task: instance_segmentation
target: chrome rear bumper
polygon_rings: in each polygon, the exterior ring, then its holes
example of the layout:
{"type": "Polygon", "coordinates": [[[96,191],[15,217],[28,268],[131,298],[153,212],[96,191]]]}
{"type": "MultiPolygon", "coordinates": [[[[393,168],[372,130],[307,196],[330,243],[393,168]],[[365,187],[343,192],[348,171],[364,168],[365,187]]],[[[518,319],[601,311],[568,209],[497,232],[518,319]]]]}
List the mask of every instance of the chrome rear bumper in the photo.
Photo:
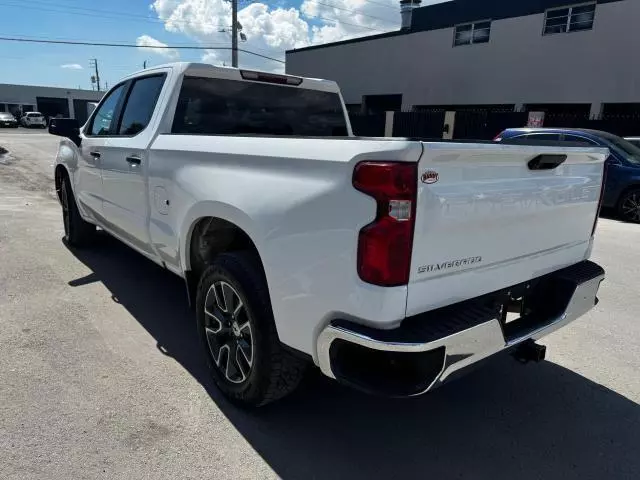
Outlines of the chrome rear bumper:
{"type": "MultiPolygon", "coordinates": [[[[363,352],[390,352],[384,355],[392,357],[394,353],[405,354],[419,354],[427,352],[442,352],[442,355],[432,355],[427,361],[437,364],[425,370],[427,378],[408,389],[403,389],[401,395],[416,395],[427,392],[445,381],[454,373],[499,352],[516,346],[529,339],[536,340],[570,323],[590,310],[598,301],[596,296],[601,282],[604,278],[604,270],[593,262],[583,262],[541,278],[538,288],[541,295],[554,297],[540,311],[526,317],[522,317],[504,326],[497,317],[496,310],[480,306],[486,304],[487,296],[432,312],[407,320],[397,330],[385,331],[377,330],[346,322],[337,321],[327,326],[318,337],[317,346],[319,366],[324,375],[370,391],[378,389],[362,384],[350,374],[345,372],[345,360],[351,363],[366,362],[366,358],[357,356],[363,352]],[[355,353],[341,359],[334,350],[346,345],[357,345],[355,353]]],[[[402,362],[411,356],[404,355],[402,362]]],[[[367,367],[360,365],[361,372],[367,367]]]]}

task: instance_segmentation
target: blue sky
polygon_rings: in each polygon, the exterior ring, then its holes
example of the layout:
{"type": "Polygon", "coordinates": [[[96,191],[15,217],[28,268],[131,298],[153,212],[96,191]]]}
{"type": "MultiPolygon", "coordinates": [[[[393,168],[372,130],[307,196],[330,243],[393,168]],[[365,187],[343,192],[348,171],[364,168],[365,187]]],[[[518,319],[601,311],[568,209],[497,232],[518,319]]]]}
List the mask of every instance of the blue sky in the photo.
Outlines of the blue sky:
{"type": "MultiPolygon", "coordinates": [[[[84,0],[0,0],[1,36],[43,39],[125,43],[148,42],[172,45],[230,45],[230,34],[218,31],[231,24],[228,14],[229,4],[221,0],[111,0],[107,3],[84,0]]],[[[398,0],[278,0],[265,3],[251,3],[245,0],[240,2],[239,20],[248,39],[239,46],[258,53],[282,59],[286,49],[397,29],[400,22],[398,0]]],[[[0,41],[0,82],[91,89],[89,60],[98,58],[102,83],[112,85],[121,77],[142,67],[144,60],[149,66],[177,59],[191,61],[206,61],[218,64],[227,63],[229,55],[226,51],[181,50],[177,51],[66,45],[49,45],[0,41]]],[[[241,53],[240,65],[277,71],[283,64],[241,53]]],[[[431,3],[437,0],[424,0],[422,4],[431,3]]]]}
{"type": "MultiPolygon", "coordinates": [[[[71,39],[95,41],[135,43],[138,36],[146,34],[166,43],[195,43],[183,34],[166,32],[162,23],[154,12],[149,9],[150,1],[130,0],[111,0],[105,3],[81,0],[55,0],[47,7],[44,0],[32,3],[12,0],[0,0],[0,8],[3,26],[1,36],[38,37],[52,39],[71,39]],[[90,9],[130,13],[130,18],[114,14],[111,18],[93,11],[73,10],[76,14],[70,14],[72,6],[90,9]]],[[[112,84],[131,71],[140,70],[145,59],[151,65],[166,62],[164,58],[152,53],[133,49],[83,46],[33,44],[7,42],[2,41],[0,45],[0,83],[12,83],[91,88],[89,62],[91,58],[98,58],[101,80],[112,84]],[[60,65],[80,65],[82,69],[67,69],[60,65]]],[[[201,52],[184,51],[180,57],[186,60],[200,60],[201,52]]]]}

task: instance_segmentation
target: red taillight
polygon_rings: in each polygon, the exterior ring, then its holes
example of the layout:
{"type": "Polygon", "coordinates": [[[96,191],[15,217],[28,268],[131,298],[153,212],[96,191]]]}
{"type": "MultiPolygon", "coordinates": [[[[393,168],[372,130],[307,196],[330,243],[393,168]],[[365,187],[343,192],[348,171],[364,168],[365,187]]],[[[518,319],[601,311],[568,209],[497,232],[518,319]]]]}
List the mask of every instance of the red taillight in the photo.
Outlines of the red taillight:
{"type": "Polygon", "coordinates": [[[358,243],[358,254],[357,267],[360,278],[367,283],[383,286],[395,286],[408,284],[409,277],[415,216],[415,209],[417,185],[417,164],[393,162],[362,162],[355,167],[353,178],[353,184],[356,189],[374,198],[377,203],[377,212],[376,219],[360,231],[358,243]]]}

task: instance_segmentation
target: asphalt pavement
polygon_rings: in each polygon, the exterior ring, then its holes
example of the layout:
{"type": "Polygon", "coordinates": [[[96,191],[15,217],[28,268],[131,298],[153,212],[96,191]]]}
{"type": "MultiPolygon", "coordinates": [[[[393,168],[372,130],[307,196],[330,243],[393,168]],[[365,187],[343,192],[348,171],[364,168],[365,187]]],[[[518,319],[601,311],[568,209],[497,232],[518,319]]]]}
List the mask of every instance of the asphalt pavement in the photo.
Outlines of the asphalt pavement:
{"type": "Polygon", "coordinates": [[[368,396],[346,389],[312,372],[294,396],[253,413],[236,409],[218,394],[207,375],[182,281],[104,234],[91,250],[71,251],[60,241],[63,234],[60,210],[53,191],[52,165],[58,140],[43,131],[0,130],[0,145],[10,152],[0,158],[0,479],[73,479],[96,478],[141,479],[367,478],[580,479],[640,479],[640,306],[638,272],[640,261],[640,226],[601,218],[593,257],[608,270],[597,307],[585,317],[546,338],[547,361],[522,366],[505,355],[492,360],[482,368],[426,396],[408,400],[391,400],[368,396]]]}

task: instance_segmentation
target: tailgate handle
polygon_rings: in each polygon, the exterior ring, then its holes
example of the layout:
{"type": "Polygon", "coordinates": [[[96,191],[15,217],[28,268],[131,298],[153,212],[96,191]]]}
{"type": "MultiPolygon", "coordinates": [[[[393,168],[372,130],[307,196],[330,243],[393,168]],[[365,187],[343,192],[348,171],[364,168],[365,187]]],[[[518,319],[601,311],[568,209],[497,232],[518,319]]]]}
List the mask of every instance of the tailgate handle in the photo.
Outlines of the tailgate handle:
{"type": "Polygon", "coordinates": [[[562,164],[567,158],[567,155],[561,154],[540,154],[528,162],[528,168],[531,170],[550,170],[555,168],[562,164]]]}

